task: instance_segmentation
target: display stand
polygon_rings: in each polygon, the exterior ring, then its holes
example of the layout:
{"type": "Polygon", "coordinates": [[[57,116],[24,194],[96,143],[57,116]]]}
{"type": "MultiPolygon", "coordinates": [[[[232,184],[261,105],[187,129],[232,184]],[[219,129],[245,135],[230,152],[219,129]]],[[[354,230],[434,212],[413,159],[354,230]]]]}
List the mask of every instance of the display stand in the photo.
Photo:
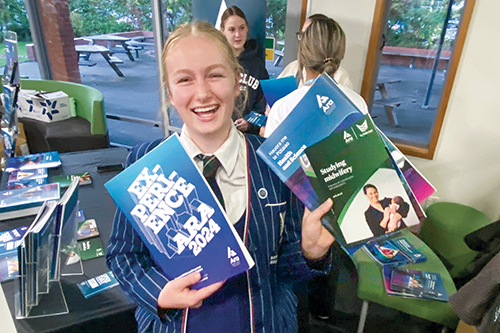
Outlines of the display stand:
{"type": "MultiPolygon", "coordinates": [[[[76,216],[79,209],[78,192],[78,179],[75,178],[63,197],[51,207],[47,208],[51,203],[46,202],[22,241],[18,248],[19,275],[16,279],[15,303],[16,311],[16,319],[30,318],[65,314],[69,311],[60,280],[61,275],[65,274],[65,268],[73,265],[66,265],[70,253],[77,249],[76,240],[77,221],[76,216]],[[43,240],[49,238],[48,247],[43,247],[43,240]]],[[[83,268],[79,259],[80,264],[74,264],[70,272],[66,272],[68,275],[83,274],[83,268]]]]}

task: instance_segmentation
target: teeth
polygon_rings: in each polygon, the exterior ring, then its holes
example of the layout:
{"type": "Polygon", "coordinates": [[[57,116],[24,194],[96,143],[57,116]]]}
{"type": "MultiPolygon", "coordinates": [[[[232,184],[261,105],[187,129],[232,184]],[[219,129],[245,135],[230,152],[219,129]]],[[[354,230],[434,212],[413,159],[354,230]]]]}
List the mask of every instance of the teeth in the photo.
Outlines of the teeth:
{"type": "Polygon", "coordinates": [[[203,107],[195,108],[194,107],[193,112],[197,113],[212,112],[216,110],[217,106],[209,106],[207,107],[203,107]]]}

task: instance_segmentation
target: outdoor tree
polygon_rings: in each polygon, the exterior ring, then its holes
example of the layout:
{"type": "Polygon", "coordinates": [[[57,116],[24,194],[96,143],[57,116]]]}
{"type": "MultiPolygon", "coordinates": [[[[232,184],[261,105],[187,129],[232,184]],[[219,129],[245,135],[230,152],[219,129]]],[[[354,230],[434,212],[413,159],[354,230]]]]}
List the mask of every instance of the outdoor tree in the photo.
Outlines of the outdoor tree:
{"type": "Polygon", "coordinates": [[[284,39],[287,5],[287,0],[268,0],[267,3],[266,33],[268,36],[272,36],[280,40],[284,39]]]}
{"type": "Polygon", "coordinates": [[[192,8],[192,0],[165,0],[164,4],[165,16],[167,24],[169,31],[175,30],[180,24],[189,22],[193,19],[192,8]]]}
{"type": "MultiPolygon", "coordinates": [[[[8,30],[16,32],[19,41],[30,41],[31,37],[29,25],[23,0],[0,0],[0,31],[6,31],[8,30]]],[[[3,42],[3,34],[0,34],[0,42],[3,42]]]]}
{"type": "MultiPolygon", "coordinates": [[[[386,33],[386,45],[391,46],[399,46],[429,49],[435,47],[439,39],[444,23],[448,1],[422,0],[393,0],[391,8],[388,17],[388,27],[386,33]]],[[[451,24],[457,21],[460,16],[465,0],[454,0],[453,11],[451,24]]],[[[455,34],[451,33],[446,36],[444,47],[449,48],[454,40],[455,34]]]]}

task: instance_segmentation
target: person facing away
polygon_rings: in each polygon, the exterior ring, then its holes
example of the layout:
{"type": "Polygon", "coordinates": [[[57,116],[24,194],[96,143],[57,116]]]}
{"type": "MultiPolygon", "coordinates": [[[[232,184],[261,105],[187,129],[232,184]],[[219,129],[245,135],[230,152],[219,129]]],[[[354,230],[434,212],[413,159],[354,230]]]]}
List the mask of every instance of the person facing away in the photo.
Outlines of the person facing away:
{"type": "MultiPolygon", "coordinates": [[[[320,74],[325,73],[332,77],[339,67],[345,53],[345,35],[339,24],[331,18],[321,16],[310,20],[311,22],[304,31],[298,45],[299,74],[305,71],[305,84],[301,87],[275,102],[269,113],[265,128],[264,137],[269,137],[305,95],[313,82],[320,74]]],[[[362,113],[368,114],[368,109],[366,103],[361,96],[349,88],[337,83],[337,85],[342,91],[356,106],[362,113]]]]}
{"type": "MultiPolygon", "coordinates": [[[[292,289],[294,283],[327,273],[331,264],[331,248],[334,238],[322,225],[320,220],[331,208],[333,203],[330,199],[312,212],[304,208],[302,204],[256,154],[256,150],[264,139],[254,135],[246,135],[237,130],[232,119],[236,99],[242,95],[239,82],[241,67],[223,34],[206,22],[182,25],[171,34],[163,49],[162,64],[164,71],[163,82],[171,103],[175,106],[184,122],[180,138],[182,144],[199,169],[204,168],[198,154],[216,158],[221,163],[214,176],[220,187],[228,219],[234,226],[255,262],[255,266],[247,272],[198,290],[190,288],[202,278],[198,272],[171,280],[164,274],[151,256],[145,245],[121,211],[116,211],[106,256],[107,263],[122,287],[138,304],[136,316],[139,332],[297,332],[296,299],[292,289]]],[[[159,144],[161,139],[134,147],[127,158],[128,166],[159,144]]]]}
{"type": "Polygon", "coordinates": [[[258,56],[259,46],[256,40],[252,39],[247,39],[249,28],[245,15],[241,9],[236,6],[231,6],[226,9],[221,18],[221,31],[226,37],[243,69],[240,80],[241,88],[248,90],[248,95],[247,102],[243,111],[243,117],[235,117],[236,128],[245,133],[258,134],[261,128],[248,122],[244,117],[253,111],[264,115],[266,108],[266,101],[260,84],[260,80],[269,79],[268,73],[265,67],[264,61],[258,56]]]}
{"type": "MultiPolygon", "coordinates": [[[[298,89],[304,85],[304,79],[306,75],[305,70],[300,71],[300,65],[298,60],[294,60],[287,65],[283,70],[278,77],[279,78],[290,76],[296,77],[298,89]]],[[[347,71],[339,64],[338,69],[334,73],[332,77],[336,82],[346,87],[353,89],[353,84],[351,80],[347,71]]],[[[302,27],[301,32],[297,33],[297,38],[300,40],[308,26],[315,20],[328,19],[327,15],[321,14],[313,14],[307,18],[302,27]]]]}

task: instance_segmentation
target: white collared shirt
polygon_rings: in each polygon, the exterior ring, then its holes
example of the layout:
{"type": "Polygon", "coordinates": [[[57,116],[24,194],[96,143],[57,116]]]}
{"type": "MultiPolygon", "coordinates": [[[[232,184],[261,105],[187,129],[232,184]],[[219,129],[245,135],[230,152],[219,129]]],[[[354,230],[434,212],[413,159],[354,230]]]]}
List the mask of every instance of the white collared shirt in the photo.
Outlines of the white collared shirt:
{"type": "MultiPolygon", "coordinates": [[[[237,130],[233,124],[228,138],[214,154],[220,161],[221,165],[216,174],[216,180],[221,190],[223,197],[227,216],[232,224],[237,223],[245,211],[247,204],[247,185],[246,150],[245,139],[242,133],[237,130]]],[[[183,125],[181,133],[180,140],[189,155],[193,160],[200,171],[203,172],[203,162],[196,157],[201,151],[192,140],[185,125],[183,125]]]]}

